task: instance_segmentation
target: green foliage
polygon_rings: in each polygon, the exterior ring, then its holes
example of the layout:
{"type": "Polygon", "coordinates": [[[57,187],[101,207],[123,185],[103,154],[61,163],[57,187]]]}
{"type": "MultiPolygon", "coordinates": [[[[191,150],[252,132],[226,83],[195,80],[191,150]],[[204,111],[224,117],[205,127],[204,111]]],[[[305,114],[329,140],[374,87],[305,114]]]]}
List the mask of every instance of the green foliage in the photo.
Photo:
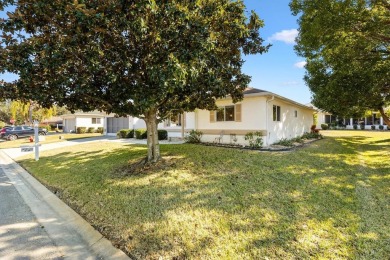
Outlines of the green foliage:
{"type": "Polygon", "coordinates": [[[95,133],[96,132],[94,127],[88,127],[87,132],[88,133],[95,133]]]}
{"type": "Polygon", "coordinates": [[[167,140],[168,138],[168,134],[167,130],[159,129],[158,132],[158,140],[167,140]]]}
{"type": "Polygon", "coordinates": [[[7,124],[5,122],[1,121],[0,122],[0,128],[2,128],[7,124]]]}
{"type": "Polygon", "coordinates": [[[383,125],[379,125],[379,130],[383,130],[384,128],[384,126],[383,125]]]}
{"type": "Polygon", "coordinates": [[[354,124],[353,127],[353,129],[357,130],[358,129],[358,125],[356,124],[354,124]]]}
{"type": "Polygon", "coordinates": [[[147,130],[145,129],[136,129],[134,133],[135,134],[135,138],[138,139],[147,139],[147,130]]]}
{"type": "Polygon", "coordinates": [[[323,130],[327,130],[329,128],[328,124],[321,124],[321,129],[323,130]]]}
{"type": "MultiPolygon", "coordinates": [[[[174,111],[192,111],[197,108],[212,109],[216,108],[215,100],[230,95],[235,103],[242,99],[244,90],[250,82],[250,77],[242,72],[244,60],[242,55],[259,54],[266,52],[270,46],[264,46],[259,30],[265,24],[254,11],[248,13],[243,1],[222,0],[218,1],[151,1],[147,0],[131,1],[81,1],[73,1],[53,0],[48,3],[34,0],[16,1],[2,0],[0,4],[2,8],[14,7],[5,16],[0,24],[0,29],[4,36],[0,49],[0,72],[15,72],[19,77],[13,82],[1,82],[0,100],[7,97],[24,100],[34,100],[46,108],[55,103],[66,107],[72,112],[78,110],[89,111],[96,110],[123,115],[142,116],[150,123],[146,125],[157,134],[157,121],[161,118],[165,118],[174,111]]],[[[153,142],[148,151],[150,158],[159,159],[158,145],[153,142]]]]}
{"type": "Polygon", "coordinates": [[[263,141],[262,136],[263,136],[262,132],[257,131],[255,132],[248,132],[244,137],[249,143],[250,148],[254,149],[259,148],[261,148],[263,145],[263,141]]]}
{"type": "Polygon", "coordinates": [[[39,126],[39,128],[43,128],[47,130],[47,131],[51,131],[51,126],[49,125],[43,124],[39,124],[38,128],[39,126]]]}
{"type": "Polygon", "coordinates": [[[201,131],[195,130],[191,130],[189,134],[184,138],[185,142],[190,143],[200,143],[201,141],[202,135],[203,137],[203,132],[201,131]]]}
{"type": "Polygon", "coordinates": [[[87,129],[86,127],[77,127],[76,132],[78,134],[82,134],[86,133],[87,129]]]}
{"type": "Polygon", "coordinates": [[[290,147],[294,146],[294,143],[292,139],[283,138],[281,139],[277,142],[273,143],[276,145],[280,145],[290,147]]]}
{"type": "Polygon", "coordinates": [[[360,125],[360,129],[363,130],[365,129],[365,124],[363,123],[361,124],[360,125]]]}
{"type": "Polygon", "coordinates": [[[323,139],[323,136],[318,132],[312,132],[310,133],[304,133],[301,138],[304,139],[323,139]]]}
{"type": "Polygon", "coordinates": [[[134,138],[134,130],[132,129],[121,129],[121,130],[117,132],[117,136],[120,138],[134,138]]]}
{"type": "Polygon", "coordinates": [[[389,74],[390,60],[390,41],[388,35],[390,35],[390,29],[388,25],[390,14],[390,3],[384,0],[376,1],[361,0],[363,1],[320,0],[291,0],[290,7],[294,14],[299,16],[298,20],[300,29],[296,47],[296,52],[307,60],[305,80],[313,94],[313,104],[320,109],[345,117],[362,117],[367,110],[379,110],[387,125],[390,125],[389,117],[383,110],[390,102],[389,74]]]}
{"type": "Polygon", "coordinates": [[[375,130],[376,129],[375,125],[371,125],[371,130],[375,130]]]}
{"type": "Polygon", "coordinates": [[[96,132],[97,133],[103,134],[104,132],[104,128],[102,127],[97,127],[96,132]]]}

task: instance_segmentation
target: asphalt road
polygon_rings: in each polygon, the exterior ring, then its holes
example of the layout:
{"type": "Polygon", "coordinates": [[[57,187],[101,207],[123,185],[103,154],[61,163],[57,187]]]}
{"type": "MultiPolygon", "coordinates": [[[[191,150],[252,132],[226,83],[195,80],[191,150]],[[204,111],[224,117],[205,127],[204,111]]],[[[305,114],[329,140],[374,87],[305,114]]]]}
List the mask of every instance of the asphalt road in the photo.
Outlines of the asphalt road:
{"type": "Polygon", "coordinates": [[[38,223],[35,217],[14,186],[14,185],[5,174],[2,168],[0,166],[0,259],[63,259],[57,247],[46,232],[45,228],[38,223]]]}

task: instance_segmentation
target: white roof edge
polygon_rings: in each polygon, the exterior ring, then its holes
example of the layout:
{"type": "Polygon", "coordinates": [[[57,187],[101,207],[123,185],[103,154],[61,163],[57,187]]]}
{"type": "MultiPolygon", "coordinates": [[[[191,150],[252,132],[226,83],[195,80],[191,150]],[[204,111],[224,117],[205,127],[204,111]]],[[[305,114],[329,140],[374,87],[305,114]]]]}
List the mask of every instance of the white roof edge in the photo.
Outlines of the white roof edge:
{"type": "MultiPolygon", "coordinates": [[[[275,97],[284,101],[298,106],[309,110],[316,111],[314,108],[310,107],[295,101],[284,97],[274,93],[266,91],[263,92],[247,94],[244,94],[244,98],[247,97],[265,96],[275,96],[275,97]]],[[[227,97],[223,99],[229,99],[229,97],[227,97]]]]}

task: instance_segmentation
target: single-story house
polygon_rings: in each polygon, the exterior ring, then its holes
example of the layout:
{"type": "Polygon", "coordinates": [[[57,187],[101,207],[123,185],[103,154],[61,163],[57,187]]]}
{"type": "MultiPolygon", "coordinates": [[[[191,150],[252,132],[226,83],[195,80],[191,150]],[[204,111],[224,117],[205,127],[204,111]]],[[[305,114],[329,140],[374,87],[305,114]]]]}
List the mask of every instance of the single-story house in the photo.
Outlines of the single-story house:
{"type": "Polygon", "coordinates": [[[334,124],[337,126],[341,126],[339,125],[345,126],[346,129],[353,129],[354,124],[355,125],[364,125],[364,129],[371,129],[372,126],[375,126],[376,129],[379,129],[380,124],[381,125],[386,129],[388,128],[386,124],[384,122],[383,118],[379,112],[377,111],[371,111],[370,115],[365,117],[359,118],[341,118],[334,115],[328,112],[322,110],[316,109],[317,118],[318,126],[319,127],[323,124],[334,124]]]}
{"type": "Polygon", "coordinates": [[[53,117],[50,118],[46,119],[45,119],[41,121],[41,124],[48,125],[49,125],[53,128],[55,128],[62,129],[63,125],[63,119],[61,117],[57,116],[53,117]]]}
{"type": "MultiPolygon", "coordinates": [[[[313,121],[313,113],[316,111],[310,107],[270,92],[253,88],[247,88],[244,92],[244,99],[234,105],[230,97],[217,100],[218,110],[214,111],[202,110],[198,109],[192,112],[174,114],[168,119],[158,125],[158,128],[167,130],[169,138],[182,138],[192,130],[197,130],[203,133],[202,141],[213,142],[216,140],[219,142],[229,143],[233,141],[238,144],[245,144],[249,143],[244,139],[246,133],[253,132],[261,132],[264,145],[269,145],[278,141],[284,138],[288,139],[300,136],[306,132],[310,132],[313,121]]],[[[144,120],[130,116],[126,117],[116,117],[114,114],[108,115],[98,112],[92,112],[88,113],[80,113],[70,114],[62,116],[64,120],[64,132],[75,131],[78,126],[88,127],[104,127],[104,134],[109,135],[114,135],[121,129],[133,129],[146,128],[144,120]]]]}
{"type": "Polygon", "coordinates": [[[247,88],[244,92],[244,99],[240,102],[233,104],[232,99],[228,97],[216,101],[219,110],[214,111],[200,110],[199,109],[189,113],[174,115],[171,119],[159,124],[159,129],[166,129],[168,132],[168,137],[174,138],[183,137],[185,134],[194,129],[203,132],[202,140],[208,142],[213,142],[216,140],[227,143],[232,142],[233,138],[237,140],[236,143],[241,144],[246,144],[247,142],[244,138],[248,132],[255,132],[260,131],[263,135],[263,145],[269,145],[278,141],[284,138],[288,139],[300,136],[306,132],[310,132],[313,121],[313,117],[314,109],[304,105],[270,92],[253,88],[247,88]]]}
{"type": "Polygon", "coordinates": [[[108,114],[97,111],[91,112],[78,112],[71,114],[66,114],[62,116],[63,122],[63,132],[76,132],[77,127],[84,127],[88,128],[92,127],[94,128],[103,127],[104,134],[109,135],[116,135],[117,132],[122,129],[133,129],[146,128],[145,122],[141,119],[129,116],[125,117],[118,117],[113,114],[108,114]]]}
{"type": "Polygon", "coordinates": [[[61,116],[63,120],[63,132],[69,133],[74,132],[76,132],[77,127],[84,127],[88,128],[90,127],[94,127],[95,129],[99,127],[104,127],[105,115],[106,114],[94,111],[92,112],[78,112],[71,114],[66,114],[61,116]]]}

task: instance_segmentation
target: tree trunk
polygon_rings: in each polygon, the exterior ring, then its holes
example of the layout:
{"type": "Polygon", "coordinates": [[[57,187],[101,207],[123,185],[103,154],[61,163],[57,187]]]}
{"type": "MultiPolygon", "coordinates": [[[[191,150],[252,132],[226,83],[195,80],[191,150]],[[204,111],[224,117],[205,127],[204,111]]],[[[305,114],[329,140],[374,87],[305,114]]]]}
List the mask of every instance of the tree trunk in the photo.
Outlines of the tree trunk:
{"type": "Polygon", "coordinates": [[[384,122],[388,127],[389,129],[390,127],[390,121],[389,116],[385,114],[383,106],[382,108],[381,106],[379,110],[384,122]]]}
{"type": "Polygon", "coordinates": [[[147,162],[151,162],[153,163],[157,162],[160,158],[160,150],[158,138],[157,125],[157,110],[155,109],[151,109],[145,113],[145,119],[147,130],[147,143],[148,151],[147,162]]]}

